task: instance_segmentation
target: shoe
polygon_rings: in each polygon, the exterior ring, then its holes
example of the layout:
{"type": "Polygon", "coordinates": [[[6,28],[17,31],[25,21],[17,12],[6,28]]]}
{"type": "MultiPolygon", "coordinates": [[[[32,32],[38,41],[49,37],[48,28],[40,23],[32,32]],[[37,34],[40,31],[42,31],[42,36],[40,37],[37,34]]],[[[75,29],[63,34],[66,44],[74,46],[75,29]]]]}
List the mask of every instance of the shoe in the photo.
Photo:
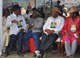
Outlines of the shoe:
{"type": "Polygon", "coordinates": [[[68,58],[69,58],[69,56],[65,57],[68,58]]]}
{"type": "Polygon", "coordinates": [[[69,56],[70,58],[74,58],[71,56],[73,55],[69,56]]]}
{"type": "Polygon", "coordinates": [[[44,57],[40,54],[36,57],[38,58],[42,58],[44,57]]]}
{"type": "Polygon", "coordinates": [[[10,56],[9,55],[9,53],[7,52],[5,52],[4,57],[10,56]]]}
{"type": "Polygon", "coordinates": [[[38,50],[36,50],[34,55],[35,57],[39,55],[40,53],[40,51],[38,50]]]}
{"type": "Polygon", "coordinates": [[[67,56],[67,58],[74,58],[71,56],[67,56]]]}
{"type": "Polygon", "coordinates": [[[16,53],[20,56],[23,56],[23,53],[20,51],[19,51],[16,53]]]}

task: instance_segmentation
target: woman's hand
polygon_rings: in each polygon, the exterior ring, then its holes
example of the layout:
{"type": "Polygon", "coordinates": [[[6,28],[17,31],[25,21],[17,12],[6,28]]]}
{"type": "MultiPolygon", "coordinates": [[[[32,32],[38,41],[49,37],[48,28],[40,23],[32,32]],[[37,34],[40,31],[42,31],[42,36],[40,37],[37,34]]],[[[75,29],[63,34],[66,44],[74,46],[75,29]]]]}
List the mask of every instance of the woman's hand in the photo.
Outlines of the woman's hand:
{"type": "Polygon", "coordinates": [[[65,32],[66,36],[70,36],[70,35],[67,31],[65,32]]]}

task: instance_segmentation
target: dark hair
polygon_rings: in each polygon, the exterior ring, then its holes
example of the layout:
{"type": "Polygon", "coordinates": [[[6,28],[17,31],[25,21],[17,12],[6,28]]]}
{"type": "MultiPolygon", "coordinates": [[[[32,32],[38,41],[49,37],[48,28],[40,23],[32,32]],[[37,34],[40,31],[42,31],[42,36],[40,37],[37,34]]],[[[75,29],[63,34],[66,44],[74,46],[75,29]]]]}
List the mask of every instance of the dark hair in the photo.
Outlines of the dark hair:
{"type": "Polygon", "coordinates": [[[57,2],[59,5],[61,1],[58,0],[57,2]]]}
{"type": "Polygon", "coordinates": [[[21,8],[19,5],[15,5],[12,7],[12,11],[14,11],[21,8]]]}
{"type": "Polygon", "coordinates": [[[36,10],[36,8],[35,6],[32,10],[32,11],[36,10]]]}
{"type": "Polygon", "coordinates": [[[10,15],[10,12],[8,8],[4,9],[3,10],[3,17],[5,13],[7,11],[8,11],[10,15]]]}

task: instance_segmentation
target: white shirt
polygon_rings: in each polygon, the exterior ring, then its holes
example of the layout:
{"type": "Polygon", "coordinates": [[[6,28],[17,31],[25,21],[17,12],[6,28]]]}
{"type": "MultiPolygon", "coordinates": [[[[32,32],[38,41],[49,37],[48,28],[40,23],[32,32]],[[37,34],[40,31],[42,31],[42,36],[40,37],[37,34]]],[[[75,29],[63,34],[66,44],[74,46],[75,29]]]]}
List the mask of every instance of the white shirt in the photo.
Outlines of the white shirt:
{"type": "Polygon", "coordinates": [[[23,15],[25,19],[30,19],[30,16],[33,14],[31,13],[27,14],[25,14],[23,15]]]}
{"type": "Polygon", "coordinates": [[[24,17],[22,15],[16,16],[14,13],[12,14],[11,15],[7,17],[7,21],[6,26],[9,27],[10,27],[10,31],[9,35],[13,35],[11,34],[17,35],[21,28],[22,29],[26,30],[26,28],[27,27],[24,17]],[[12,23],[12,20],[16,20],[17,22],[21,20],[22,20],[21,24],[22,26],[23,27],[19,28],[17,23],[12,23]]]}
{"type": "Polygon", "coordinates": [[[61,30],[64,24],[64,18],[60,16],[56,17],[58,18],[50,17],[49,17],[43,27],[44,34],[45,32],[48,36],[47,32],[44,31],[47,29],[56,31],[54,33],[58,34],[61,30]],[[55,28],[51,28],[51,23],[53,22],[57,23],[56,24],[55,28]]]}

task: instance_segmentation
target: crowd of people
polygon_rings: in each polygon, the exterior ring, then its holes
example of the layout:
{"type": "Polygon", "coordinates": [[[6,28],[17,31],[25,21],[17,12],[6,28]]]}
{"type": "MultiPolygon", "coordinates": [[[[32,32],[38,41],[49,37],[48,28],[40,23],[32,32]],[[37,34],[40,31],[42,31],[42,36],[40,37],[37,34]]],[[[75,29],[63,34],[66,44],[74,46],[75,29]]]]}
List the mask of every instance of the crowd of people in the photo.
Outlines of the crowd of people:
{"type": "Polygon", "coordinates": [[[69,8],[67,12],[69,13],[69,16],[67,17],[65,16],[64,18],[63,14],[63,10],[60,8],[62,7],[57,5],[52,8],[52,10],[51,15],[47,18],[46,22],[44,21],[45,15],[43,11],[43,8],[40,9],[40,10],[35,7],[33,9],[30,7],[27,8],[31,8],[26,10],[26,14],[22,15],[21,12],[21,7],[18,5],[13,5],[12,9],[12,13],[10,13],[9,9],[5,9],[3,12],[3,20],[2,24],[3,28],[2,26],[3,30],[3,47],[1,47],[0,48],[2,48],[2,52],[1,50],[0,53],[1,56],[3,51],[5,57],[9,56],[9,55],[12,50],[14,44],[16,43],[17,47],[17,53],[19,56],[23,56],[23,52],[22,51],[24,47],[25,52],[29,52],[28,44],[28,40],[32,37],[33,37],[35,45],[35,54],[37,58],[43,58],[44,52],[58,39],[59,35],[60,32],[63,35],[62,40],[61,38],[63,44],[65,45],[65,49],[67,58],[73,58],[77,48],[79,42],[80,45],[80,22],[79,9],[78,11],[77,7],[73,6],[69,8]],[[39,39],[42,35],[42,39],[40,43],[40,39],[39,39]]]}

